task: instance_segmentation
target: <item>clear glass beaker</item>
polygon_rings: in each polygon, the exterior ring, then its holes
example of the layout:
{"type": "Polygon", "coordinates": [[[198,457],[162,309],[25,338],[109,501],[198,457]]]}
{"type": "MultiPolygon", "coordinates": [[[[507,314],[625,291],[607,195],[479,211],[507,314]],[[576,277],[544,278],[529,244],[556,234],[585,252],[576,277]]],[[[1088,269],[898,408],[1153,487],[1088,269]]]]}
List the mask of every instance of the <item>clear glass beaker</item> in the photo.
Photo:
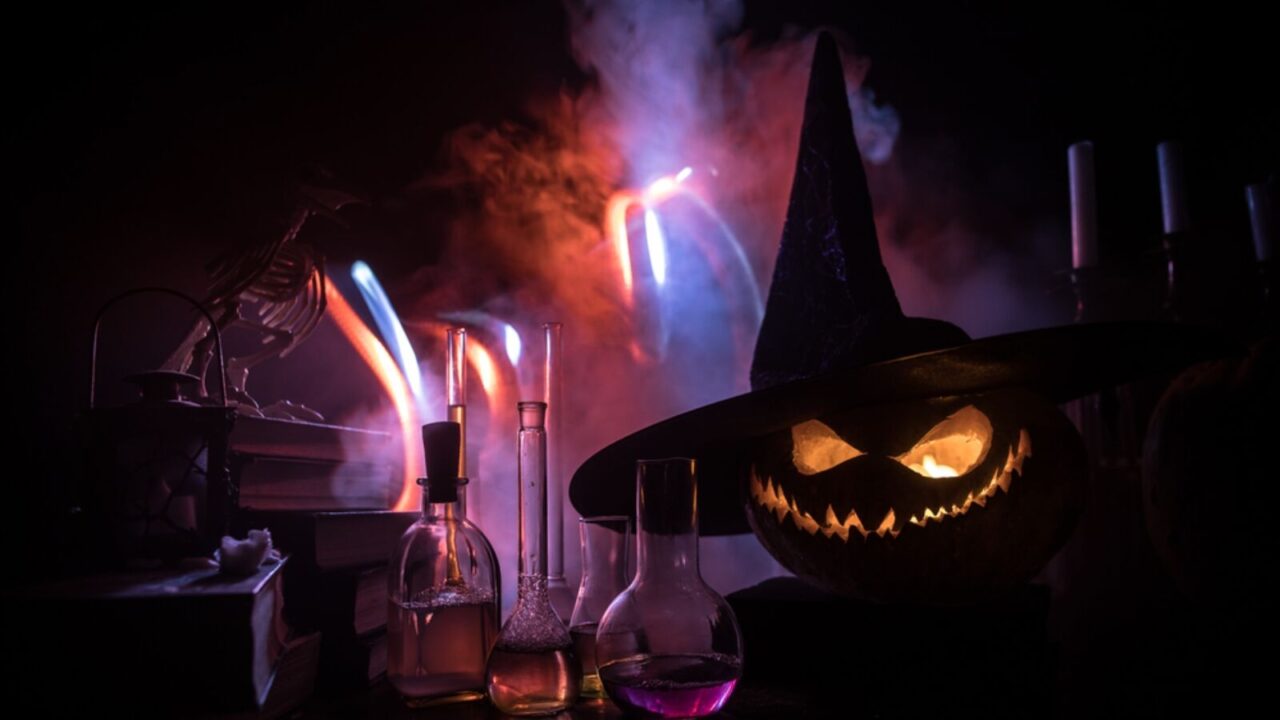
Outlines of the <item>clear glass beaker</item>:
{"type": "Polygon", "coordinates": [[[627,553],[631,524],[628,516],[598,516],[579,519],[579,531],[582,561],[582,578],[569,625],[576,653],[583,670],[581,693],[582,697],[605,698],[596,667],[595,652],[596,632],[601,619],[611,603],[627,587],[627,553]]]}

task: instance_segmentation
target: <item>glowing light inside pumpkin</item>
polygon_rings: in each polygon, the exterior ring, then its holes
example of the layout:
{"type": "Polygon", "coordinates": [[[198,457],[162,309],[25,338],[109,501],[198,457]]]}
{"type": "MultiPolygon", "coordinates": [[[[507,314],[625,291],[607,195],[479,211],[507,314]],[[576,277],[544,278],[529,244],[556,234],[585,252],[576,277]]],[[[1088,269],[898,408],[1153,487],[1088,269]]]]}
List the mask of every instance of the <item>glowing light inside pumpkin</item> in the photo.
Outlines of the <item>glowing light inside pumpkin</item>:
{"type": "Polygon", "coordinates": [[[930,521],[939,521],[947,516],[956,517],[966,514],[974,504],[984,508],[988,500],[1000,490],[1006,493],[1010,492],[1014,471],[1021,475],[1025,459],[1031,456],[1031,443],[1029,433],[1023,428],[1019,434],[1019,440],[1016,450],[1011,447],[1004,465],[996,471],[992,478],[977,494],[970,492],[962,505],[953,505],[949,508],[926,509],[921,516],[913,515],[908,519],[911,524],[923,527],[930,521]]]}
{"type": "Polygon", "coordinates": [[[906,453],[892,458],[920,475],[932,478],[958,477],[967,473],[982,463],[990,446],[993,431],[991,423],[985,414],[970,404],[957,411],[936,425],[906,453]]]}
{"type": "Polygon", "coordinates": [[[817,420],[811,420],[792,427],[793,453],[793,464],[801,474],[812,475],[823,472],[863,454],[862,452],[839,437],[834,430],[817,420]]]}
{"type": "Polygon", "coordinates": [[[929,454],[924,454],[921,466],[911,466],[913,470],[920,474],[935,478],[942,477],[958,477],[959,473],[954,468],[937,463],[933,455],[929,454]]]}

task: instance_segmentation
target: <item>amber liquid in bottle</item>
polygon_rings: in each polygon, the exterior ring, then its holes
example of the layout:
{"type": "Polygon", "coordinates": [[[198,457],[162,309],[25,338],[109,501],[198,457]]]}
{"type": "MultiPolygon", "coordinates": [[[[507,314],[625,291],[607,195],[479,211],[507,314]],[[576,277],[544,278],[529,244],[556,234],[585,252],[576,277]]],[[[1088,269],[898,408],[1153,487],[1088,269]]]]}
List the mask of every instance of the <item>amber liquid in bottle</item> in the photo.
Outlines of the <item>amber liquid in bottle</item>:
{"type": "Polygon", "coordinates": [[[566,649],[545,650],[496,647],[489,661],[489,689],[491,701],[505,712],[516,715],[532,715],[558,712],[573,704],[578,696],[578,664],[572,653],[566,649]]]}
{"type": "Polygon", "coordinates": [[[568,631],[551,608],[545,576],[525,576],[520,578],[519,599],[511,617],[503,628],[488,660],[487,687],[490,700],[500,711],[512,715],[539,715],[556,713],[573,705],[579,696],[582,669],[573,651],[573,644],[568,631]]]}
{"type": "Polygon", "coordinates": [[[495,603],[491,600],[461,604],[389,603],[387,678],[405,697],[424,698],[428,704],[447,699],[452,701],[482,698],[485,679],[486,649],[491,647],[497,635],[497,612],[495,603]]]}

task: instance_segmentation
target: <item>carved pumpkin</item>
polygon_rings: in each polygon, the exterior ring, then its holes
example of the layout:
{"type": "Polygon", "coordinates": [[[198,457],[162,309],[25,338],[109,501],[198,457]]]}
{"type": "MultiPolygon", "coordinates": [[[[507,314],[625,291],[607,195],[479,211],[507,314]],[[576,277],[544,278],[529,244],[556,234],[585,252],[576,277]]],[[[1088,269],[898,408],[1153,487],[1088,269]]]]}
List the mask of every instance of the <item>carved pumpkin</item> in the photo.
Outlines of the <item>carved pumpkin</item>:
{"type": "Polygon", "coordinates": [[[764,439],[753,456],[747,493],[748,516],[754,530],[771,554],[794,573],[836,592],[882,600],[945,603],[972,600],[1006,589],[1033,576],[1064,542],[1079,511],[1081,481],[1087,468],[1084,448],[1074,427],[1053,405],[1026,390],[1006,389],[980,395],[857,408],[838,416],[811,419],[764,439]]]}
{"type": "Polygon", "coordinates": [[[1244,356],[1189,367],[1169,386],[1153,414],[1145,439],[1143,469],[1146,524],[1154,546],[1180,587],[1188,596],[1209,604],[1229,604],[1238,608],[1243,601],[1269,605],[1274,602],[1268,588],[1277,546],[1272,522],[1280,496],[1274,463],[1270,461],[1280,429],[1277,412],[1280,401],[1280,369],[1275,338],[1262,341],[1244,356]]]}

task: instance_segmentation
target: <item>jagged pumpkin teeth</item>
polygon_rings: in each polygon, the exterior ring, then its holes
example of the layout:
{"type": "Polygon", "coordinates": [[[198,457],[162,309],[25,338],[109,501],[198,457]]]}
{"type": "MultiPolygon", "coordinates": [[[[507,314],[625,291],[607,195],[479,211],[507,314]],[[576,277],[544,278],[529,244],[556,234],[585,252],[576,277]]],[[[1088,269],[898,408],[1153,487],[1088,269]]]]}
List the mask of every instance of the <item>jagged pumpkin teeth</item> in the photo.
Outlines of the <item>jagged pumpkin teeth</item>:
{"type": "Polygon", "coordinates": [[[894,526],[895,518],[894,510],[888,510],[876,532],[879,535],[883,537],[885,533],[892,531],[894,526]]]}

